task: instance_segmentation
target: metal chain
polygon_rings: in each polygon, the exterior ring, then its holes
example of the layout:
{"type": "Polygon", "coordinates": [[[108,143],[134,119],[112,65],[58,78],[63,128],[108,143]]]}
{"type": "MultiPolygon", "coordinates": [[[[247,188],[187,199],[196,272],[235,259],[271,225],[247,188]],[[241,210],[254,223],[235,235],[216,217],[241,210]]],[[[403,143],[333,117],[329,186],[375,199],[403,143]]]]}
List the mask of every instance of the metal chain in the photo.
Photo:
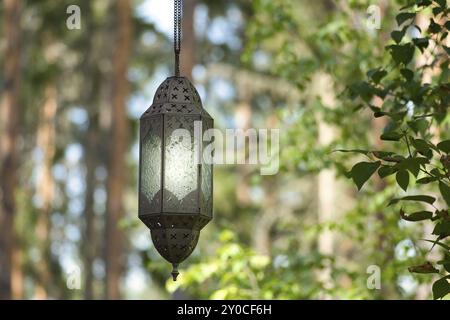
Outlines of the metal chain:
{"type": "Polygon", "coordinates": [[[180,56],[181,48],[182,26],[183,3],[183,1],[182,0],[174,0],[174,42],[175,64],[175,74],[178,78],[180,75],[180,56]]]}

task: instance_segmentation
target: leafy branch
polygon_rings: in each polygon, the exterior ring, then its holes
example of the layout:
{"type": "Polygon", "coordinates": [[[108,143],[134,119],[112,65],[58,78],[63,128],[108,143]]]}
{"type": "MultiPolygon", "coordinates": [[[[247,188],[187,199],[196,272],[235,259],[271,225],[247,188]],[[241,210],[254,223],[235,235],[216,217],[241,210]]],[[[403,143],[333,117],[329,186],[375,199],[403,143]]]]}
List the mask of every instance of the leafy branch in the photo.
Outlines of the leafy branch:
{"type": "Polygon", "coordinates": [[[391,33],[392,43],[386,47],[391,63],[387,66],[375,68],[367,72],[367,80],[356,83],[348,87],[351,99],[359,99],[372,111],[375,118],[386,117],[387,124],[380,138],[393,146],[392,150],[402,150],[398,152],[381,150],[337,150],[343,152],[351,152],[365,155],[369,161],[357,162],[346,175],[354,181],[359,191],[376,171],[382,180],[394,175],[396,182],[401,189],[407,191],[413,178],[418,185],[428,185],[438,189],[446,207],[440,208],[435,205],[436,198],[429,195],[411,195],[390,200],[389,205],[406,202],[416,202],[428,205],[434,210],[422,210],[410,213],[404,212],[403,207],[398,211],[401,219],[414,222],[429,220],[436,224],[432,233],[436,240],[427,240],[444,250],[444,259],[434,265],[428,261],[424,265],[410,267],[408,271],[416,273],[444,273],[442,277],[433,284],[433,295],[436,300],[450,294],[450,247],[445,243],[450,235],[450,140],[442,140],[436,143],[441,137],[438,129],[444,126],[450,100],[449,65],[450,48],[445,45],[450,30],[449,11],[446,0],[416,0],[401,9],[396,18],[399,29],[391,33]],[[425,16],[430,15],[428,30],[423,30],[415,23],[419,15],[425,16]],[[381,106],[375,106],[373,102],[376,97],[383,102],[381,106]],[[421,66],[417,66],[419,61],[427,61],[421,66]],[[426,74],[432,81],[425,82],[426,74]]]}

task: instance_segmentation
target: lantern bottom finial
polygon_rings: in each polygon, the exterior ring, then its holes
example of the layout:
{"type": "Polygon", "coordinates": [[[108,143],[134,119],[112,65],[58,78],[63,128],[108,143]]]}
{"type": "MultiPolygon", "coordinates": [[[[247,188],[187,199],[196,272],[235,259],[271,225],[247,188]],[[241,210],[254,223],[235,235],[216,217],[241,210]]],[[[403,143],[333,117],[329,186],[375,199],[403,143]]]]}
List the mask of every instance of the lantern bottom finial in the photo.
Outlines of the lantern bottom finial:
{"type": "Polygon", "coordinates": [[[173,281],[176,281],[177,279],[178,274],[179,276],[178,268],[177,270],[178,265],[177,263],[173,263],[173,265],[172,263],[173,269],[171,273],[173,278],[173,281]]]}

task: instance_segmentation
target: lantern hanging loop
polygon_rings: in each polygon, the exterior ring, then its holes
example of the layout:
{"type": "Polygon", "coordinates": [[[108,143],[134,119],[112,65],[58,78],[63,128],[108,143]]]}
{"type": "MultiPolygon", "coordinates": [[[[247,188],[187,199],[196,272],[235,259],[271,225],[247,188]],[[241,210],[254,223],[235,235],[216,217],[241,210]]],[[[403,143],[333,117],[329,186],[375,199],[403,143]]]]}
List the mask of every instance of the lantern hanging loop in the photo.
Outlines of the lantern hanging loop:
{"type": "Polygon", "coordinates": [[[180,75],[180,55],[181,49],[182,27],[183,4],[183,1],[181,0],[174,0],[174,42],[175,64],[175,74],[178,78],[180,75]]]}

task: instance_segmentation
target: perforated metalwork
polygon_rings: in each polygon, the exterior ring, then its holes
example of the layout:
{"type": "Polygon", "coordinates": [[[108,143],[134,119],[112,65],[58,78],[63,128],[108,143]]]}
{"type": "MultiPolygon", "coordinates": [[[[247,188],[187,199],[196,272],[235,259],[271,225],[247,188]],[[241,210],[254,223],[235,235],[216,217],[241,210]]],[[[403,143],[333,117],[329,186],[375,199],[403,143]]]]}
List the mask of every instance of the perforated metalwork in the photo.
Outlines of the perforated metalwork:
{"type": "Polygon", "coordinates": [[[199,94],[189,80],[183,77],[169,77],[161,84],[156,92],[152,106],[142,116],[140,122],[140,158],[139,217],[151,231],[152,239],[155,247],[162,256],[174,265],[173,274],[176,278],[178,264],[188,257],[195,248],[198,241],[200,230],[212,219],[212,210],[213,174],[212,165],[198,161],[198,153],[207,145],[202,139],[202,133],[213,126],[213,119],[203,108],[199,94]],[[198,136],[194,135],[196,121],[201,124],[202,130],[198,136]],[[177,134],[179,129],[184,129],[187,136],[177,134]]]}

